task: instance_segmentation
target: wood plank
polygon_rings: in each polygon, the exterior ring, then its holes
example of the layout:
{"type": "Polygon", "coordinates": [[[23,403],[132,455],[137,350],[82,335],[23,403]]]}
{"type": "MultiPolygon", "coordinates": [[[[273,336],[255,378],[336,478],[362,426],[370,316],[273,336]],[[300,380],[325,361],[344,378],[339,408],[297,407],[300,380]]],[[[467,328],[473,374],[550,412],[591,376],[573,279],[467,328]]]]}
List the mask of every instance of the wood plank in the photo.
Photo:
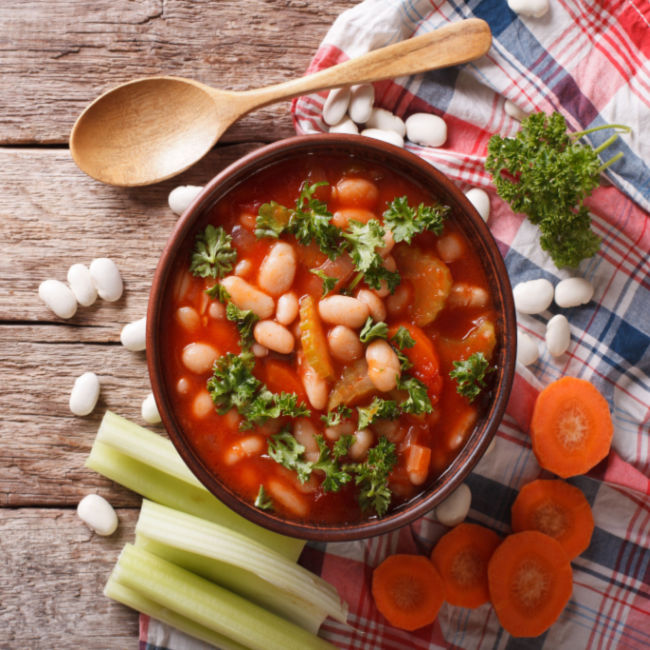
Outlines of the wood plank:
{"type": "Polygon", "coordinates": [[[0,550],[3,560],[0,564],[0,583],[2,587],[2,605],[0,609],[1,648],[29,648],[34,650],[48,648],[137,648],[138,617],[135,612],[102,596],[103,587],[123,545],[132,540],[137,513],[135,509],[119,509],[120,526],[115,534],[107,538],[96,536],[80,521],[73,510],[51,509],[6,509],[0,509],[0,550]]]}
{"type": "MultiPolygon", "coordinates": [[[[90,101],[113,86],[136,77],[165,74],[189,77],[219,88],[245,90],[291,79],[302,75],[332,22],[341,11],[356,4],[356,0],[332,0],[318,3],[290,0],[221,0],[217,2],[198,2],[190,0],[95,0],[89,4],[79,0],[2,0],[0,15],[0,144],[36,143],[66,143],[75,119],[90,101]]],[[[287,102],[262,109],[243,119],[226,133],[223,142],[236,142],[285,137],[294,133],[287,102]]]]}

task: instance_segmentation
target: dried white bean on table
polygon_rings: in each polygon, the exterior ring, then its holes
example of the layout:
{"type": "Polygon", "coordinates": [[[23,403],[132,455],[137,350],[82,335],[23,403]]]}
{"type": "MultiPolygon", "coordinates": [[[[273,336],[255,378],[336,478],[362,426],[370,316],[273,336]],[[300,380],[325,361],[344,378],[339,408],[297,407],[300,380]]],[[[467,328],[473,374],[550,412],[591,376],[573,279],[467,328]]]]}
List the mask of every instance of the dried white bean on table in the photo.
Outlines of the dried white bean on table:
{"type": "Polygon", "coordinates": [[[555,288],[555,302],[559,307],[566,308],[582,305],[587,303],[592,299],[594,291],[593,285],[586,279],[576,277],[572,277],[560,281],[555,288]]]}
{"type": "Polygon", "coordinates": [[[539,348],[537,342],[531,337],[518,329],[517,334],[517,355],[516,357],[517,361],[527,366],[535,362],[539,357],[539,348]]]}
{"type": "Polygon", "coordinates": [[[324,105],[322,114],[324,122],[331,126],[340,122],[345,115],[348,109],[350,98],[350,87],[343,87],[331,90],[328,95],[324,105]]]}
{"type": "Polygon", "coordinates": [[[99,495],[95,494],[88,494],[79,503],[77,507],[77,513],[80,519],[90,528],[96,533],[103,536],[108,536],[114,533],[118,525],[118,520],[116,512],[108,501],[99,495]]]}
{"type": "Polygon", "coordinates": [[[406,135],[407,139],[416,144],[426,146],[439,147],[443,145],[447,138],[447,126],[443,119],[436,115],[425,113],[416,113],[409,116],[405,121],[406,135]]]}
{"type": "Polygon", "coordinates": [[[117,301],[121,297],[123,290],[123,282],[118,268],[114,261],[108,258],[96,258],[91,262],[89,270],[98,293],[101,298],[109,302],[117,301]]]}
{"type": "Polygon", "coordinates": [[[369,119],[372,112],[375,98],[374,87],[372,84],[359,84],[351,87],[351,91],[350,102],[348,110],[348,114],[352,121],[358,124],[364,124],[369,119]]]}
{"type": "Polygon", "coordinates": [[[507,115],[519,121],[523,121],[528,115],[525,111],[511,101],[507,99],[506,100],[504,105],[504,109],[507,115]]]}
{"type": "Polygon", "coordinates": [[[480,188],[472,188],[464,194],[477,211],[485,223],[487,222],[490,214],[490,203],[489,194],[480,188]]]}
{"type": "Polygon", "coordinates": [[[143,317],[124,326],[121,331],[120,338],[122,345],[130,351],[143,351],[146,347],[146,317],[143,317]]]}
{"type": "Polygon", "coordinates": [[[39,297],[52,312],[61,318],[66,319],[72,318],[76,313],[78,304],[74,294],[70,288],[64,283],[58,280],[49,279],[42,282],[39,286],[38,293],[39,297]]]}
{"type": "Polygon", "coordinates": [[[95,301],[97,297],[97,290],[92,279],[89,268],[85,264],[78,263],[72,265],[69,269],[67,275],[67,280],[76,299],[79,304],[86,307],[92,305],[95,301]]]}
{"type": "Polygon", "coordinates": [[[471,505],[471,492],[469,488],[466,484],[462,484],[435,508],[436,519],[445,526],[451,527],[455,526],[463,522],[467,516],[471,505]]]}
{"type": "Polygon", "coordinates": [[[79,416],[84,416],[90,414],[94,409],[97,403],[100,392],[100,383],[98,378],[94,372],[87,372],[76,378],[69,399],[69,406],[72,413],[79,416]]]}
{"type": "Polygon", "coordinates": [[[182,214],[189,206],[203,189],[202,186],[185,185],[183,186],[178,186],[171,191],[168,197],[168,203],[171,210],[178,215],[182,214]]]}
{"type": "Polygon", "coordinates": [[[539,18],[545,15],[548,11],[550,7],[549,0],[508,0],[508,5],[511,10],[520,15],[539,18]]]}
{"type": "Polygon", "coordinates": [[[563,314],[559,314],[552,317],[547,323],[545,339],[546,339],[546,344],[550,354],[556,357],[565,353],[570,344],[570,327],[567,319],[563,314]]]}
{"type": "Polygon", "coordinates": [[[367,129],[375,129],[393,131],[403,138],[406,134],[406,126],[403,120],[386,109],[380,108],[373,108],[372,112],[365,125],[367,129]]]}
{"type": "Polygon", "coordinates": [[[141,404],[141,413],[143,420],[149,424],[157,424],[161,422],[161,418],[153,393],[149,392],[141,404]]]}
{"type": "Polygon", "coordinates": [[[513,288],[514,304],[517,311],[524,314],[538,314],[546,310],[552,304],[554,293],[554,288],[550,281],[542,278],[519,283],[513,288]]]}
{"type": "Polygon", "coordinates": [[[379,140],[400,147],[404,146],[404,138],[394,131],[375,128],[367,128],[361,131],[361,135],[379,140]]]}
{"type": "Polygon", "coordinates": [[[329,126],[328,132],[332,133],[358,134],[359,130],[357,126],[353,120],[348,117],[344,117],[341,121],[334,125],[329,126]]]}

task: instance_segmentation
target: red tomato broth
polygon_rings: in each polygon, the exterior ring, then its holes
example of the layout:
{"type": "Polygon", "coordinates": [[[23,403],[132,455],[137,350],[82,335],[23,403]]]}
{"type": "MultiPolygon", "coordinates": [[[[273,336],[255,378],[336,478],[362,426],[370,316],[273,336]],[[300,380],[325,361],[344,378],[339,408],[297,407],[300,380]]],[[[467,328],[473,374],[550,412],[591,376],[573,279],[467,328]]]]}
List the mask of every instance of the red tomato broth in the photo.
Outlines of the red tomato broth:
{"type": "MultiPolygon", "coordinates": [[[[182,350],[187,344],[198,341],[209,342],[221,354],[239,352],[239,334],[234,323],[205,316],[205,289],[215,282],[188,275],[189,257],[186,265],[175,272],[189,285],[181,297],[177,295],[165,305],[163,342],[168,354],[165,363],[174,409],[180,424],[203,462],[226,484],[250,503],[254,502],[260,486],[275,480],[280,481],[307,504],[307,515],[301,518],[274,499],[275,513],[288,518],[328,524],[361,521],[374,513],[363,513],[357,503],[354,481],[335,492],[324,493],[313,479],[302,485],[295,474],[277,463],[265,453],[243,458],[233,465],[225,464],[226,451],[251,432],[238,429],[239,418],[212,412],[199,419],[191,412],[196,393],[204,391],[211,372],[198,375],[187,370],[182,361],[182,350]],[[192,307],[201,313],[201,324],[196,332],[187,331],[174,317],[175,310],[184,306],[192,307]],[[189,390],[181,395],[175,387],[181,376],[187,379],[189,390]]],[[[424,416],[401,415],[391,439],[396,445],[398,460],[391,474],[390,485],[393,492],[391,511],[418,494],[449,466],[462,447],[452,445],[456,424],[467,413],[469,401],[455,394],[455,385],[448,376],[450,368],[447,358],[461,348],[465,359],[471,347],[460,344],[484,319],[497,322],[491,295],[489,305],[483,309],[469,308],[443,309],[433,322],[422,327],[440,358],[440,376],[430,380],[421,376],[434,403],[434,412],[424,416]],[[411,485],[406,474],[406,451],[411,443],[431,448],[430,476],[424,485],[411,485]],[[452,353],[444,347],[452,338],[455,344],[452,353]]],[[[309,170],[304,159],[291,160],[257,174],[233,190],[211,209],[207,222],[221,226],[232,235],[238,262],[246,258],[254,269],[245,279],[255,285],[257,270],[276,239],[259,239],[243,224],[242,215],[256,215],[259,206],[272,200],[289,207],[293,206],[304,182],[328,181],[329,185],[318,189],[317,198],[327,202],[330,213],[346,207],[337,199],[336,182],[346,176],[366,178],[378,187],[376,205],[373,209],[378,219],[395,197],[407,196],[410,206],[435,203],[436,199],[407,179],[385,168],[352,162],[349,157],[319,158],[309,170]]],[[[311,409],[311,421],[320,433],[325,428],[319,417],[326,412],[312,408],[302,387],[295,354],[285,356],[271,352],[265,359],[257,359],[254,374],[274,392],[281,390],[295,392],[311,409]],[[282,366],[282,378],[271,377],[268,370],[282,366]]],[[[465,242],[467,251],[459,260],[447,264],[455,282],[462,281],[489,290],[489,286],[480,260],[471,243],[450,217],[445,224],[445,233],[457,232],[465,242]]],[[[321,297],[322,281],[309,270],[328,259],[313,245],[297,248],[298,269],[291,289],[298,297],[309,293],[317,302],[321,297]]],[[[413,245],[436,255],[436,236],[427,231],[414,238],[413,245]]],[[[289,417],[265,423],[256,430],[268,438],[290,422],[289,417]]],[[[389,328],[410,322],[407,313],[385,318],[389,328]]],[[[336,376],[340,376],[346,365],[332,358],[336,376]]],[[[297,241],[290,235],[282,235],[281,239],[297,247],[297,241]]],[[[479,409],[489,397],[484,394],[475,408],[479,409]]],[[[376,392],[380,396],[392,399],[391,395],[376,392]]],[[[293,332],[297,318],[288,328],[293,332]]],[[[323,323],[326,332],[333,326],[323,323]]],[[[301,347],[297,336],[296,351],[301,347]]]]}

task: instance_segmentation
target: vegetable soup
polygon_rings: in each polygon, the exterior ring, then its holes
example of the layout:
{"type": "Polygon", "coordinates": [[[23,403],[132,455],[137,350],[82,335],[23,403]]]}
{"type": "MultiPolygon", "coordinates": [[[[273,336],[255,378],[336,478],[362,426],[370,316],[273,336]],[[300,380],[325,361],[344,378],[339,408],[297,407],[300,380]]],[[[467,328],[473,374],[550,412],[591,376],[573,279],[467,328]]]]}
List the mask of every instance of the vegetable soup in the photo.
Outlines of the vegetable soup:
{"type": "Polygon", "coordinates": [[[292,520],[325,524],[352,523],[383,516],[419,494],[448,467],[463,446],[491,395],[496,314],[487,279],[477,252],[455,223],[451,210],[420,186],[384,166],[341,155],[298,157],[264,169],[231,190],[211,208],[184,259],[174,270],[172,294],[164,306],[162,348],[166,350],[165,375],[177,419],[200,458],[221,480],[251,504],[292,520]]]}

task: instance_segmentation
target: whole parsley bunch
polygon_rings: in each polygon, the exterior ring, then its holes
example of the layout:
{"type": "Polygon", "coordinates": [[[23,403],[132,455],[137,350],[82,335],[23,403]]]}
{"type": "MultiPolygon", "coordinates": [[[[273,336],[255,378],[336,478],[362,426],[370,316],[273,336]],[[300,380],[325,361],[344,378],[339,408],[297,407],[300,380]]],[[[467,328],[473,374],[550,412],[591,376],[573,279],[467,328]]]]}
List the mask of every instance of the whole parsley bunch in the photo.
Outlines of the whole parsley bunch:
{"type": "Polygon", "coordinates": [[[589,133],[606,128],[630,132],[630,128],[620,125],[605,125],[571,134],[567,130],[566,121],[561,114],[534,113],[522,121],[520,130],[514,138],[504,138],[495,134],[489,141],[486,168],[492,175],[498,194],[507,201],[515,212],[525,213],[531,222],[539,227],[541,233],[540,244],[550,255],[557,267],[575,267],[584,259],[592,256],[600,249],[600,238],[592,231],[589,213],[583,202],[599,184],[601,172],[623,155],[619,152],[603,165],[597,155],[617,140],[617,132],[595,149],[580,143],[579,138],[589,133]]]}

